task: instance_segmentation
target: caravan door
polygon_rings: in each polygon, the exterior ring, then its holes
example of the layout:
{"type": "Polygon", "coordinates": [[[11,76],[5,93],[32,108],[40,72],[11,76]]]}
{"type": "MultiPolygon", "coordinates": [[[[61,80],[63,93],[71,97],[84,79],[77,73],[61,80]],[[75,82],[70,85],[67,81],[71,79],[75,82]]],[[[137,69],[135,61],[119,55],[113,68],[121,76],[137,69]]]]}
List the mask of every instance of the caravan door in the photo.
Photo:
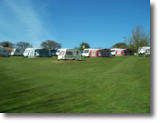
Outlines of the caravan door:
{"type": "Polygon", "coordinates": [[[79,59],[79,53],[80,52],[76,51],[76,60],[79,59]]]}
{"type": "Polygon", "coordinates": [[[81,59],[81,51],[76,51],[76,59],[79,60],[81,59]]]}

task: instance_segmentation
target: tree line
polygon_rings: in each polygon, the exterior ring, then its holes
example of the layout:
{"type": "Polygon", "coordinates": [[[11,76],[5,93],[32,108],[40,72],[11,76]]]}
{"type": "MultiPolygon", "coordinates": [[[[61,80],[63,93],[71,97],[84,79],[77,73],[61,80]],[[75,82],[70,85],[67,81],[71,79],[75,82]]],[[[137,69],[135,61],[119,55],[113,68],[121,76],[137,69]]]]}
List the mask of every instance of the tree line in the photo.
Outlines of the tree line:
{"type": "MultiPolygon", "coordinates": [[[[0,42],[0,46],[6,47],[10,47],[17,48],[25,50],[27,48],[33,48],[33,47],[30,43],[22,41],[18,42],[15,44],[11,42],[7,41],[2,41],[4,42],[0,42]]],[[[52,49],[57,50],[57,49],[62,47],[62,45],[61,44],[56,42],[56,41],[51,40],[47,40],[47,41],[42,42],[40,46],[43,48],[48,49],[52,49]]]]}
{"type": "MultiPolygon", "coordinates": [[[[144,46],[149,46],[150,44],[150,33],[145,31],[145,28],[143,26],[139,25],[133,29],[132,32],[132,36],[130,37],[128,37],[128,42],[122,43],[124,42],[120,43],[117,43],[110,48],[127,48],[131,50],[132,50],[133,53],[138,52],[138,48],[144,46]]],[[[33,46],[27,42],[22,41],[18,42],[16,43],[18,44],[14,44],[8,41],[2,41],[4,42],[0,42],[0,45],[4,47],[15,47],[23,49],[28,48],[32,48],[33,46]]],[[[56,50],[62,47],[63,46],[59,43],[55,41],[51,40],[47,40],[47,41],[42,42],[40,46],[43,48],[49,49],[53,49],[56,50]]],[[[87,43],[83,41],[80,45],[79,47],[74,47],[74,49],[80,49],[78,50],[82,51],[86,48],[90,48],[90,45],[87,43]]]]}
{"type": "Polygon", "coordinates": [[[7,41],[2,41],[4,42],[0,42],[0,45],[4,47],[8,47],[19,48],[23,49],[31,47],[34,47],[32,45],[27,42],[22,41],[18,42],[15,44],[11,42],[7,41]]]}

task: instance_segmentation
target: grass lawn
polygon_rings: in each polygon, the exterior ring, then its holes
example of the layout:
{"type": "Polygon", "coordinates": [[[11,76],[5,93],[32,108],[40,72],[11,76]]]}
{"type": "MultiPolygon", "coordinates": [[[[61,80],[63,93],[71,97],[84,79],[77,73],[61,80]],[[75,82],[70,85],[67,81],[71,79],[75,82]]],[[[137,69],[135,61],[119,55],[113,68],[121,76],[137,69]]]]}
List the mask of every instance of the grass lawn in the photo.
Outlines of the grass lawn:
{"type": "Polygon", "coordinates": [[[11,113],[150,113],[150,57],[120,56],[115,57],[111,58],[82,58],[82,61],[57,61],[55,58],[57,57],[47,58],[24,58],[20,56],[12,56],[8,58],[6,57],[0,57],[0,112],[11,113]]]}

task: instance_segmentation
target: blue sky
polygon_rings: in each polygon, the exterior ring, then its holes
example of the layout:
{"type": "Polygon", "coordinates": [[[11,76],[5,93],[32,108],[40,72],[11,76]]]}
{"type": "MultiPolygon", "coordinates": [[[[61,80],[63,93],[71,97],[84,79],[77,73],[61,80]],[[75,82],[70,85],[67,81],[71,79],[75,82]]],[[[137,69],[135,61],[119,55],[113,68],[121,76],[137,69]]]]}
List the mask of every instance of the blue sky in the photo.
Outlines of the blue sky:
{"type": "Polygon", "coordinates": [[[5,41],[9,41],[13,43],[16,43],[20,41],[25,41],[31,44],[35,47],[40,47],[41,42],[48,40],[53,40],[57,42],[62,44],[62,48],[71,48],[78,47],[83,40],[91,46],[89,47],[96,48],[100,47],[103,48],[111,48],[115,44],[120,42],[124,42],[124,37],[130,37],[132,29],[134,29],[137,25],[141,25],[145,27],[146,31],[150,31],[150,0],[0,0],[0,42],[5,41]]]}

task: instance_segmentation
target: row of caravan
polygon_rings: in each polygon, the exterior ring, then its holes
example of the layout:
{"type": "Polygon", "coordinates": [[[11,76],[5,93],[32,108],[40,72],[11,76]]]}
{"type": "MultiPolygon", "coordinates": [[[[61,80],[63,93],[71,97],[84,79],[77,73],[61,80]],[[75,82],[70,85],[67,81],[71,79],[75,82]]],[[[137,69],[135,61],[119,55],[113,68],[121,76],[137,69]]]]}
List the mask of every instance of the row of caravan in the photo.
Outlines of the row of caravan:
{"type": "Polygon", "coordinates": [[[5,56],[9,57],[11,55],[22,55],[23,54],[23,50],[21,50],[17,48],[12,48],[14,49],[10,52],[6,49],[2,47],[0,47],[0,56],[5,56]]]}
{"type": "Polygon", "coordinates": [[[51,56],[56,55],[56,50],[52,50],[39,48],[27,48],[24,50],[17,48],[11,48],[14,50],[8,51],[6,48],[0,47],[0,56],[5,56],[9,57],[10,55],[13,56],[17,56],[32,57],[53,57],[51,56]]]}
{"type": "Polygon", "coordinates": [[[112,57],[111,53],[109,49],[93,49],[87,48],[89,49],[84,49],[84,50],[82,53],[80,50],[76,49],[58,49],[56,53],[58,56],[57,60],[58,59],[59,60],[64,59],[79,60],[80,60],[82,56],[85,57],[112,57]]]}
{"type": "Polygon", "coordinates": [[[105,57],[120,56],[127,56],[132,55],[132,51],[128,49],[113,48],[111,49],[84,49],[83,54],[82,52],[82,56],[87,57],[105,57]]]}
{"type": "MultiPolygon", "coordinates": [[[[121,56],[132,55],[132,51],[129,49],[125,49],[115,48],[111,48],[113,49],[109,49],[111,50],[111,54],[114,56],[121,56]]],[[[146,54],[150,54],[150,46],[142,46],[144,47],[139,47],[138,50],[138,55],[142,55],[141,54],[143,55],[146,54]]]]}
{"type": "Polygon", "coordinates": [[[80,50],[76,49],[58,49],[56,53],[58,56],[57,60],[58,59],[59,60],[64,59],[79,60],[80,60],[82,56],[85,57],[112,57],[111,53],[109,49],[84,49],[83,54],[80,50]]]}
{"type": "MultiPolygon", "coordinates": [[[[58,60],[63,59],[71,59],[80,60],[82,56],[83,57],[104,57],[121,56],[125,56],[132,55],[132,51],[128,49],[122,49],[118,48],[106,49],[107,48],[101,49],[93,49],[91,48],[85,49],[82,51],[77,50],[79,49],[64,49],[52,50],[40,48],[26,48],[24,51],[16,48],[12,50],[13,51],[9,54],[5,48],[0,47],[0,56],[7,56],[7,57],[11,55],[23,55],[25,57],[52,57],[52,55],[56,55],[59,57],[57,58],[58,60]]],[[[150,54],[150,47],[139,47],[138,52],[138,54],[150,54]]]]}

